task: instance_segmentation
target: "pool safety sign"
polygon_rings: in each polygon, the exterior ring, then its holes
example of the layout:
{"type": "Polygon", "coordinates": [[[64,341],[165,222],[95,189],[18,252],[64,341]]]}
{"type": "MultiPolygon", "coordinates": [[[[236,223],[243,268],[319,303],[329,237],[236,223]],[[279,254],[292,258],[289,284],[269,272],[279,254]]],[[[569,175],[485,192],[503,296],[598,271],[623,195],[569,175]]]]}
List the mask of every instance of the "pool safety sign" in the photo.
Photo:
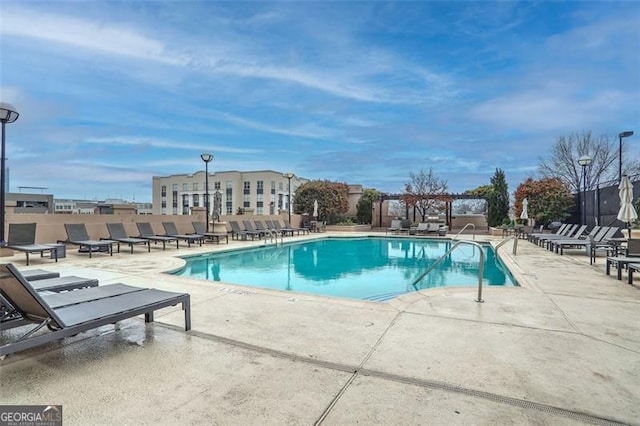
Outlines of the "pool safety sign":
{"type": "Polygon", "coordinates": [[[62,405],[0,405],[0,426],[62,426],[62,405]]]}

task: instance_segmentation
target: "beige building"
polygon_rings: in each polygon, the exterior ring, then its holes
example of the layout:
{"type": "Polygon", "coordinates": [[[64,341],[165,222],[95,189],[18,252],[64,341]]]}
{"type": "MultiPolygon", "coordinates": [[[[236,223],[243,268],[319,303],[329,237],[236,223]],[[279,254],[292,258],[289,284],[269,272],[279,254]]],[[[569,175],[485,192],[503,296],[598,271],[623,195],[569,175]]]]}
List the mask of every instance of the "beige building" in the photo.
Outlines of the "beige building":
{"type": "MultiPolygon", "coordinates": [[[[291,209],[289,193],[293,199],[296,188],[309,180],[295,176],[291,180],[291,187],[289,191],[289,180],[282,173],[270,170],[244,172],[238,171],[221,171],[209,174],[208,180],[210,201],[209,206],[210,214],[215,216],[214,207],[220,205],[219,214],[224,215],[232,215],[237,213],[240,208],[245,214],[264,215],[271,215],[291,209]]],[[[153,215],[190,215],[192,207],[205,207],[206,182],[204,170],[191,174],[185,174],[165,176],[154,176],[152,192],[153,215]]]]}

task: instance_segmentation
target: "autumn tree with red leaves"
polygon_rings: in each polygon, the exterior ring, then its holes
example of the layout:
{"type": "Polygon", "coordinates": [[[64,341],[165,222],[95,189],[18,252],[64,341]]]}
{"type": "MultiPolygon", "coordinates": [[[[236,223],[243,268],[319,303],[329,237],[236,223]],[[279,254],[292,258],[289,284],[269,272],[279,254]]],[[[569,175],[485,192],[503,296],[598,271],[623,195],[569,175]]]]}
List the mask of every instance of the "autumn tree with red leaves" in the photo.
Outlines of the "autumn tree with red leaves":
{"type": "Polygon", "coordinates": [[[528,211],[529,217],[534,218],[537,223],[547,224],[555,220],[563,221],[571,216],[571,211],[575,208],[574,199],[567,185],[558,178],[546,178],[539,180],[529,178],[519,185],[514,194],[515,200],[515,213],[518,218],[522,210],[522,202],[525,197],[528,201],[528,211]]]}

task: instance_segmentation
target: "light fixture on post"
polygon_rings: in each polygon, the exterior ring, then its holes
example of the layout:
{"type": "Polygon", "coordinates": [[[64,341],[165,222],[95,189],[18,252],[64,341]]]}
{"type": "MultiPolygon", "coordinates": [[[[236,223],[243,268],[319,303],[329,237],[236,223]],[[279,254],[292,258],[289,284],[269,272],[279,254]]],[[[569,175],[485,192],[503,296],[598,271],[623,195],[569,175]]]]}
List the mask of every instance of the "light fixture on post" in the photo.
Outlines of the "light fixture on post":
{"type": "Polygon", "coordinates": [[[583,219],[582,224],[587,225],[586,212],[586,193],[587,189],[586,180],[586,167],[592,163],[592,158],[588,155],[583,155],[577,162],[582,166],[583,182],[583,186],[584,190],[582,200],[583,208],[582,217],[583,219]]]}
{"type": "Polygon", "coordinates": [[[205,214],[206,220],[206,232],[209,232],[209,217],[210,213],[209,200],[209,196],[208,173],[208,163],[213,160],[213,155],[206,153],[202,153],[201,158],[205,164],[205,200],[206,216],[205,214]]]}
{"type": "Polygon", "coordinates": [[[6,202],[5,198],[6,192],[5,165],[6,154],[5,151],[5,124],[15,122],[19,116],[19,114],[14,106],[8,103],[0,102],[1,141],[0,176],[0,186],[1,184],[0,193],[0,247],[4,247],[6,245],[5,236],[5,206],[6,202]]]}
{"type": "Polygon", "coordinates": [[[622,140],[623,138],[632,136],[635,133],[632,131],[625,131],[620,133],[619,134],[619,177],[618,181],[620,184],[622,177],[622,140]]]}
{"type": "Polygon", "coordinates": [[[289,225],[291,225],[291,179],[295,176],[292,172],[288,172],[282,175],[286,178],[288,179],[288,201],[287,205],[288,209],[288,215],[289,225]]]}

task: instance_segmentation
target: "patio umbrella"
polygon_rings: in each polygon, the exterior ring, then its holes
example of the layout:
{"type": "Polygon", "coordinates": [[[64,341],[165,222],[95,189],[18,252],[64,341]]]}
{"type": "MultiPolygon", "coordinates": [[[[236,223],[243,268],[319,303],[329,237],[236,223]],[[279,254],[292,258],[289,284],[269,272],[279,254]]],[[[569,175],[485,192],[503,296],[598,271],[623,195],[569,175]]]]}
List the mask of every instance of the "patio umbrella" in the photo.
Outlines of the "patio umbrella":
{"type": "Polygon", "coordinates": [[[314,208],[313,213],[313,217],[316,218],[318,217],[318,204],[317,200],[314,200],[314,204],[313,206],[314,208]]]}
{"type": "Polygon", "coordinates": [[[632,203],[633,201],[633,186],[628,176],[624,174],[619,185],[620,209],[616,219],[627,223],[629,234],[629,238],[631,238],[630,222],[634,221],[639,217],[632,203]]]}
{"type": "Polygon", "coordinates": [[[522,205],[523,209],[520,216],[520,219],[527,220],[528,220],[528,199],[526,198],[524,198],[522,202],[522,205]]]}

